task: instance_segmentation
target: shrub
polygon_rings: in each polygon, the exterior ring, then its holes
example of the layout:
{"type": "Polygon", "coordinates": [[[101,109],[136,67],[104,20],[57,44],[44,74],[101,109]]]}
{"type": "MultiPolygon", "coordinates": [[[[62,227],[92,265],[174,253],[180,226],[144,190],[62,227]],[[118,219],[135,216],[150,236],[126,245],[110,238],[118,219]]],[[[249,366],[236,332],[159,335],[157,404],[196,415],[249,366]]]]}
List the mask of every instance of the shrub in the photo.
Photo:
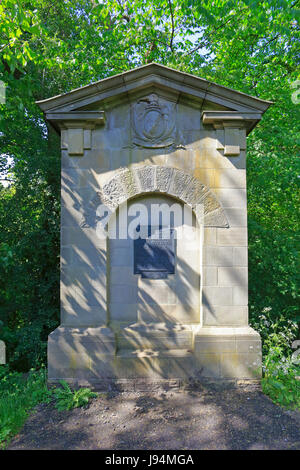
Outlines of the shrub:
{"type": "Polygon", "coordinates": [[[8,366],[0,366],[0,447],[4,447],[8,443],[9,439],[17,433],[21,429],[33,407],[40,403],[49,403],[54,401],[56,408],[60,410],[69,410],[73,408],[87,405],[90,399],[98,395],[87,388],[72,391],[66,383],[62,380],[62,388],[56,388],[48,391],[46,380],[46,369],[41,369],[38,371],[31,370],[27,375],[19,372],[11,372],[8,366]]]}
{"type": "Polygon", "coordinates": [[[90,399],[98,396],[98,394],[92,391],[88,388],[82,388],[78,390],[73,391],[70,387],[64,380],[60,381],[62,388],[58,388],[54,389],[53,394],[56,400],[55,407],[60,411],[64,410],[68,410],[79,407],[87,405],[90,399]]]}
{"type": "Polygon", "coordinates": [[[17,432],[23,425],[31,409],[40,402],[48,402],[51,398],[46,385],[46,370],[35,371],[31,370],[28,374],[24,374],[16,372],[10,372],[7,366],[0,366],[0,446],[17,432]]]}

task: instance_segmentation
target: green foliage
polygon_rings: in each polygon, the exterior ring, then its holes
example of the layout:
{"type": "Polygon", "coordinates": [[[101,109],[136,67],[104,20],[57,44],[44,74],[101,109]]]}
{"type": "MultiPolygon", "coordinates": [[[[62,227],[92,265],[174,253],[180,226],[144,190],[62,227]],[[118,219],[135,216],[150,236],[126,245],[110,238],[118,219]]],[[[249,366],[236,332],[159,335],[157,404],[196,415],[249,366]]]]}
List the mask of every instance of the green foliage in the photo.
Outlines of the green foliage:
{"type": "Polygon", "coordinates": [[[261,382],[263,392],[269,396],[274,402],[283,407],[300,409],[300,371],[299,360],[293,358],[293,351],[292,346],[298,334],[298,323],[282,315],[274,320],[271,306],[263,309],[262,313],[256,316],[256,320],[253,320],[253,326],[260,334],[262,338],[263,350],[263,377],[261,382]]]}
{"type": "Polygon", "coordinates": [[[98,396],[98,394],[92,391],[88,388],[82,388],[78,390],[73,391],[70,387],[64,380],[60,381],[62,388],[56,388],[53,392],[56,402],[55,407],[60,411],[66,410],[70,410],[74,408],[85,406],[88,404],[90,399],[98,396]]]}
{"type": "Polygon", "coordinates": [[[284,356],[284,347],[281,346],[282,342],[281,338],[275,339],[273,338],[272,343],[266,356],[265,355],[264,372],[264,376],[262,380],[262,391],[266,394],[277,404],[284,407],[294,409],[300,409],[300,366],[293,363],[291,356],[284,356]]]}
{"type": "Polygon", "coordinates": [[[24,374],[16,372],[10,372],[7,366],[0,366],[0,446],[20,430],[28,416],[30,410],[36,405],[41,402],[49,402],[50,395],[46,385],[46,373],[44,369],[37,372],[31,370],[28,374],[24,374]]]}
{"type": "Polygon", "coordinates": [[[89,389],[83,388],[73,391],[69,387],[66,382],[62,381],[62,388],[56,388],[48,390],[46,380],[46,370],[41,368],[38,372],[32,369],[28,374],[10,371],[8,366],[0,366],[0,448],[5,446],[8,442],[22,427],[32,409],[39,403],[44,403],[48,404],[54,402],[55,407],[59,410],[69,410],[76,407],[86,406],[91,398],[95,398],[99,395],[93,392],[89,389]]]}
{"type": "Polygon", "coordinates": [[[291,354],[292,348],[292,343],[296,340],[298,333],[298,324],[297,322],[285,317],[283,314],[274,321],[271,306],[263,309],[262,313],[256,316],[256,321],[252,319],[252,325],[254,329],[260,333],[262,339],[263,349],[263,356],[268,356],[268,353],[275,348],[273,347],[279,348],[283,355],[287,355],[291,354]]]}
{"type": "MultiPolygon", "coordinates": [[[[46,363],[46,344],[48,335],[59,323],[59,266],[60,168],[59,141],[53,130],[45,125],[40,111],[34,102],[153,61],[185,71],[264,99],[271,99],[274,103],[248,139],[249,286],[250,322],[262,332],[264,343],[264,355],[269,354],[268,334],[274,334],[272,327],[264,329],[264,320],[260,316],[269,307],[268,322],[276,326],[276,334],[285,331],[290,322],[299,324],[299,274],[297,257],[299,226],[299,131],[300,105],[292,102],[293,84],[300,78],[299,71],[299,2],[294,0],[222,0],[218,1],[206,0],[108,0],[104,2],[85,0],[32,0],[2,0],[0,7],[0,78],[7,86],[5,104],[0,105],[0,178],[5,177],[11,182],[9,188],[0,187],[0,336],[6,343],[10,366],[23,372],[46,363]]],[[[289,336],[285,347],[287,352],[291,341],[289,336]]],[[[293,337],[300,333],[293,329],[293,337]]]]}

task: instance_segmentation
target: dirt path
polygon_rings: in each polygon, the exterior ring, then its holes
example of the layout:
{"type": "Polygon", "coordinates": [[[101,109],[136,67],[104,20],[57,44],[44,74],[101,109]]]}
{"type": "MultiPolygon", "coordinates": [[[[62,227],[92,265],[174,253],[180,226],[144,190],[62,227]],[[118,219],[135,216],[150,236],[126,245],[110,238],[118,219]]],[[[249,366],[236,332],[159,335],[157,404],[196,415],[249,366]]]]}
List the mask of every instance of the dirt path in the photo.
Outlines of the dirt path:
{"type": "Polygon", "coordinates": [[[29,418],[20,434],[13,439],[8,448],[13,449],[158,449],[175,450],[214,449],[300,449],[300,412],[288,412],[275,405],[259,391],[228,389],[221,391],[210,387],[200,390],[159,392],[155,393],[136,392],[124,393],[100,397],[92,401],[88,408],[59,412],[51,405],[39,405],[29,418]]]}

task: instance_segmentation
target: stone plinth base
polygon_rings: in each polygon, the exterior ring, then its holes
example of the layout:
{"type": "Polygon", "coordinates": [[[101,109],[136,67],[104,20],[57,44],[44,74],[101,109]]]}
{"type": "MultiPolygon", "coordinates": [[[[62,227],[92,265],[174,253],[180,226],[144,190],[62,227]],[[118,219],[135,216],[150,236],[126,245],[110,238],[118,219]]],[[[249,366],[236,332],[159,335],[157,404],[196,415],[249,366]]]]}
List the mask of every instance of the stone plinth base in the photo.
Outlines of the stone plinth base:
{"type": "Polygon", "coordinates": [[[219,382],[258,381],[261,375],[261,343],[259,334],[249,327],[205,327],[201,328],[197,325],[165,326],[167,325],[135,325],[116,332],[107,327],[79,328],[59,327],[49,335],[48,348],[48,383],[57,383],[62,379],[75,386],[88,385],[98,389],[118,388],[124,390],[135,390],[178,387],[193,380],[198,382],[210,380],[219,382]]]}

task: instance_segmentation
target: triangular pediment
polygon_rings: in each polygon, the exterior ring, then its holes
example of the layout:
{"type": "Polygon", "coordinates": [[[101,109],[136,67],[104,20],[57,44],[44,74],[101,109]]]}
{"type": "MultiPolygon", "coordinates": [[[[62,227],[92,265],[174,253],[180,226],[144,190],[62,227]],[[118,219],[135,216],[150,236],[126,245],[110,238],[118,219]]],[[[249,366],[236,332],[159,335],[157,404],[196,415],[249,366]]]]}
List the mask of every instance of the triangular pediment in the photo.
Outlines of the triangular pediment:
{"type": "Polygon", "coordinates": [[[78,111],[104,110],[111,103],[119,101],[130,101],[138,95],[142,95],[152,90],[158,91],[164,95],[168,95],[177,101],[182,100],[203,110],[225,110],[243,113],[264,113],[272,103],[237,91],[189,74],[178,71],[158,64],[153,63],[99,81],[91,84],[51,98],[36,102],[46,115],[50,113],[72,113],[78,111]]]}

